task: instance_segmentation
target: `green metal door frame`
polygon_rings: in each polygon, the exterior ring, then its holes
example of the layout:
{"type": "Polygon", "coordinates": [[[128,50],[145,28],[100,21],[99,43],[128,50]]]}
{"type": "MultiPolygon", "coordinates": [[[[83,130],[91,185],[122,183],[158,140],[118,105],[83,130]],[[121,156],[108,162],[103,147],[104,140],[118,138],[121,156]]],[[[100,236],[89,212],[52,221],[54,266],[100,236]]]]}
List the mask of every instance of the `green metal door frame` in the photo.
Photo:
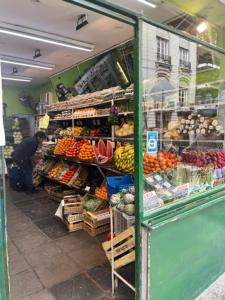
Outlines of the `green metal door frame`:
{"type": "Polygon", "coordinates": [[[10,293],[9,276],[8,255],[8,251],[7,230],[6,209],[6,205],[5,184],[5,180],[4,175],[5,177],[4,167],[5,169],[4,162],[3,147],[0,147],[0,168],[2,172],[2,174],[0,174],[0,299],[3,300],[10,300],[11,298],[10,293]]]}

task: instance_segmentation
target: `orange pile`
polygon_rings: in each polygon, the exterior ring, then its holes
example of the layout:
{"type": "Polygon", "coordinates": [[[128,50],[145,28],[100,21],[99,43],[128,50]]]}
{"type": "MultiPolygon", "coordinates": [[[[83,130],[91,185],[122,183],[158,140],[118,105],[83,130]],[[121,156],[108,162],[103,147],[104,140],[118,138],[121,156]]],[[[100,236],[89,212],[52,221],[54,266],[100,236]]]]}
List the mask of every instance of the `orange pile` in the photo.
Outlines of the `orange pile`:
{"type": "Polygon", "coordinates": [[[57,174],[58,174],[61,169],[62,165],[61,164],[57,164],[48,174],[49,177],[54,178],[55,178],[57,174]]]}
{"type": "Polygon", "coordinates": [[[74,139],[69,137],[65,137],[65,138],[59,140],[54,150],[54,154],[57,155],[65,155],[67,150],[68,150],[68,148],[72,146],[75,142],[75,140],[74,139]]]}
{"type": "Polygon", "coordinates": [[[155,171],[160,171],[165,170],[165,169],[174,167],[177,163],[178,162],[177,157],[175,153],[167,152],[169,151],[163,151],[165,152],[160,152],[157,156],[153,156],[147,153],[144,154],[143,164],[144,174],[149,174],[155,171]]]}
{"type": "Polygon", "coordinates": [[[79,159],[84,160],[94,160],[92,159],[96,158],[94,151],[93,146],[89,144],[83,144],[81,147],[78,157],[79,159]]]}
{"type": "Polygon", "coordinates": [[[103,186],[99,188],[96,190],[96,196],[101,199],[103,200],[107,200],[108,196],[107,195],[107,190],[106,186],[103,186]]]}

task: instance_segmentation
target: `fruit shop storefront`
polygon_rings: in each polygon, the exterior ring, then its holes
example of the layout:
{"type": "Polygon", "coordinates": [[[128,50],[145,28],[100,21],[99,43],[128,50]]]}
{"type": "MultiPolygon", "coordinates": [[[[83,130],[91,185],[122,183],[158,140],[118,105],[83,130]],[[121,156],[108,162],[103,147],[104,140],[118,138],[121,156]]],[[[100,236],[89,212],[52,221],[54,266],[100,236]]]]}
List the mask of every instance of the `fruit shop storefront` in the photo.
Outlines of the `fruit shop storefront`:
{"type": "MultiPolygon", "coordinates": [[[[116,289],[121,280],[135,292],[136,299],[171,300],[179,299],[186,300],[194,299],[225,271],[225,263],[223,257],[225,246],[224,236],[225,216],[224,208],[225,202],[224,180],[225,174],[225,152],[224,148],[225,112],[225,53],[222,35],[224,27],[213,26],[212,19],[205,21],[187,12],[175,1],[167,1],[163,6],[165,17],[152,14],[150,19],[146,11],[130,10],[129,4],[124,5],[122,0],[114,1],[118,4],[107,1],[71,0],[67,2],[89,9],[133,26],[135,34],[134,39],[134,85],[125,91],[119,91],[125,98],[130,92],[134,99],[133,107],[129,109],[129,113],[134,115],[134,129],[132,123],[123,124],[118,128],[114,128],[113,142],[126,135],[126,141],[113,149],[112,144],[99,141],[96,154],[90,144],[81,141],[77,147],[86,150],[78,154],[80,160],[92,161],[102,150],[109,159],[113,158],[114,167],[120,172],[124,173],[122,185],[116,190],[115,178],[107,180],[107,190],[111,213],[111,240],[102,245],[111,263],[112,269],[112,292],[116,289]],[[117,231],[114,212],[122,212],[131,217],[135,210],[135,226],[127,228],[121,235],[112,234],[117,231]],[[120,274],[120,267],[135,261],[135,287],[120,274]]],[[[69,137],[55,146],[54,155],[60,155],[65,143],[73,145],[69,137]]],[[[76,155],[77,148],[68,151],[67,160],[76,155]]],[[[98,191],[100,199],[106,197],[106,188],[98,191]]],[[[55,104],[51,112],[62,110],[61,104],[55,104]]],[[[73,120],[82,117],[72,108],[73,120]]],[[[4,202],[1,212],[4,221],[4,202]]],[[[57,169],[48,176],[54,177],[57,169]]],[[[157,5],[152,4],[152,9],[157,9],[157,5]]],[[[5,231],[3,220],[1,230],[5,231]]],[[[116,94],[118,89],[109,91],[116,94]]],[[[96,100],[102,95],[95,94],[96,100]]],[[[77,98],[78,102],[87,99],[77,98]]],[[[75,136],[81,134],[76,131],[75,136]]]]}

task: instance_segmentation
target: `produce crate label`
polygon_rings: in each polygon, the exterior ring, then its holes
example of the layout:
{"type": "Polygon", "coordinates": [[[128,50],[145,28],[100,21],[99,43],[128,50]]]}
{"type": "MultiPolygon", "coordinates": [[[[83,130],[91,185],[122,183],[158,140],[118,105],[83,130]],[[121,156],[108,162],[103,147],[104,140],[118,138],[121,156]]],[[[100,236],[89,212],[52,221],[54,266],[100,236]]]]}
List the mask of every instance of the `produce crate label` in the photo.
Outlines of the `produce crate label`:
{"type": "Polygon", "coordinates": [[[174,197],[176,198],[180,198],[188,195],[189,193],[189,183],[188,183],[181,185],[176,187],[176,188],[173,189],[174,197]]]}
{"type": "Polygon", "coordinates": [[[146,152],[153,155],[158,153],[158,132],[156,131],[149,131],[148,130],[147,135],[146,152]]]}
{"type": "Polygon", "coordinates": [[[110,218],[110,213],[108,212],[97,216],[97,220],[99,220],[97,221],[110,218]]]}
{"type": "Polygon", "coordinates": [[[146,213],[151,210],[161,206],[161,200],[157,195],[155,191],[151,191],[149,192],[145,192],[144,195],[144,212],[146,213]]]}

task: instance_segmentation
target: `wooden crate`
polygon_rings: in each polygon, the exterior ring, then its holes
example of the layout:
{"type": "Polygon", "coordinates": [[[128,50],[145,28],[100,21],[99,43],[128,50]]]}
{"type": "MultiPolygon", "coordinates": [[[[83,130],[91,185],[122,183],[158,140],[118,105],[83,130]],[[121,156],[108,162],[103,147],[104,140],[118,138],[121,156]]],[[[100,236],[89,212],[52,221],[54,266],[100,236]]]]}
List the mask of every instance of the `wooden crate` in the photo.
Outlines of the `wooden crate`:
{"type": "Polygon", "coordinates": [[[93,228],[97,228],[99,227],[110,223],[110,216],[109,209],[104,209],[96,212],[93,212],[85,211],[84,216],[84,223],[88,224],[89,226],[93,228]]]}
{"type": "Polygon", "coordinates": [[[64,222],[69,232],[73,232],[75,231],[82,230],[83,228],[83,222],[78,222],[70,223],[65,219],[64,218],[64,222]]]}
{"type": "MultiPolygon", "coordinates": [[[[113,238],[113,246],[114,268],[118,269],[130,263],[135,261],[135,230],[133,226],[132,226],[127,229],[113,238]]],[[[107,241],[102,244],[102,245],[107,257],[110,262],[111,264],[112,262],[112,252],[111,245],[112,241],[107,241]]]]}
{"type": "Polygon", "coordinates": [[[94,237],[105,232],[110,231],[110,224],[108,224],[95,228],[93,228],[86,223],[84,223],[83,226],[84,231],[85,231],[90,235],[93,237],[94,237]]]}
{"type": "Polygon", "coordinates": [[[82,213],[83,211],[83,201],[80,195],[69,195],[71,196],[66,196],[62,199],[64,199],[64,214],[82,213]]]}

